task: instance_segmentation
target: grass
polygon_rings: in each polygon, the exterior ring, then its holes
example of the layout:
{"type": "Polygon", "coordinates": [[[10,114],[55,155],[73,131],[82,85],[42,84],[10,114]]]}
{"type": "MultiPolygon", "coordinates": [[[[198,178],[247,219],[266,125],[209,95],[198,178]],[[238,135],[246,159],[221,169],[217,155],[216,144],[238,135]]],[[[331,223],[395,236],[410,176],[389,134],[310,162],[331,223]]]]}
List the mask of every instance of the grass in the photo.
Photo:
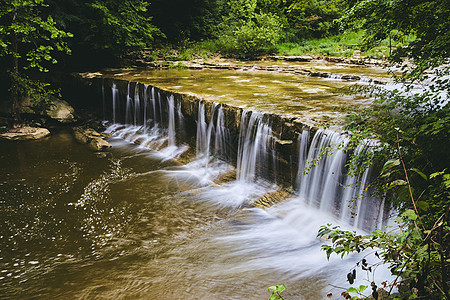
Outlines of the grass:
{"type": "MultiPolygon", "coordinates": [[[[348,57],[363,57],[379,59],[386,58],[389,54],[389,41],[386,40],[381,43],[377,47],[364,51],[361,45],[364,37],[364,31],[357,32],[345,32],[341,34],[333,36],[316,39],[307,39],[294,43],[290,42],[280,43],[275,46],[275,55],[294,56],[306,55],[321,56],[348,57]]],[[[199,42],[185,42],[178,45],[163,45],[144,52],[147,61],[163,60],[168,61],[189,61],[197,58],[208,59],[220,56],[220,48],[217,40],[208,40],[199,42]]]]}
{"type": "Polygon", "coordinates": [[[209,40],[210,41],[205,41],[193,43],[185,43],[178,45],[162,45],[153,49],[148,50],[144,53],[147,61],[163,60],[168,61],[187,61],[192,60],[198,58],[208,59],[214,57],[218,55],[219,50],[215,41],[209,40]]]}
{"type": "Polygon", "coordinates": [[[389,53],[389,49],[385,42],[379,46],[366,52],[362,51],[363,32],[346,32],[339,35],[315,39],[309,39],[296,43],[282,43],[276,46],[279,55],[291,55],[295,56],[300,55],[330,56],[345,57],[352,57],[357,55],[372,58],[377,58],[379,59],[385,57],[389,53]]]}

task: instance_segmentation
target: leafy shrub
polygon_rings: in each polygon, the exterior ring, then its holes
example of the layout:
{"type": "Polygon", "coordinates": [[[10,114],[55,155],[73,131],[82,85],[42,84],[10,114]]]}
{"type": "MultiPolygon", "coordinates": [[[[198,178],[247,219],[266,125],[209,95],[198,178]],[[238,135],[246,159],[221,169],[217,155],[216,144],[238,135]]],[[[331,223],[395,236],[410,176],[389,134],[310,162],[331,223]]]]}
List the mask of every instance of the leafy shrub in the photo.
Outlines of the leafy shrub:
{"type": "Polygon", "coordinates": [[[269,54],[275,52],[275,45],[280,39],[282,28],[282,24],[277,16],[269,13],[263,13],[259,14],[256,14],[255,17],[235,26],[231,26],[225,29],[223,35],[219,39],[219,43],[221,46],[223,54],[243,58],[253,58],[260,55],[269,54]]]}

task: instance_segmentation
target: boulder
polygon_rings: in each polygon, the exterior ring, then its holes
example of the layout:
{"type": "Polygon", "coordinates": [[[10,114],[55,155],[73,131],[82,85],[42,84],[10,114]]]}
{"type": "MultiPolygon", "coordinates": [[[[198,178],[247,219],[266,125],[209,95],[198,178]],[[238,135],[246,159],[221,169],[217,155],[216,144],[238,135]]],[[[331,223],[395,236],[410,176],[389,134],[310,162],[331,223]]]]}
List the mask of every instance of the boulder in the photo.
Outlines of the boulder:
{"type": "Polygon", "coordinates": [[[95,151],[104,151],[112,147],[108,142],[103,139],[101,134],[90,128],[76,127],[73,128],[74,132],[74,136],[77,141],[82,144],[88,144],[89,148],[90,148],[95,151]]]}
{"type": "Polygon", "coordinates": [[[104,140],[100,137],[93,137],[89,142],[89,144],[88,144],[91,149],[95,151],[104,151],[112,147],[108,142],[104,140]]]}
{"type": "Polygon", "coordinates": [[[35,140],[40,139],[49,135],[50,131],[48,129],[44,128],[33,127],[27,126],[22,127],[10,129],[4,133],[0,134],[0,138],[10,140],[35,140]]]}
{"type": "Polygon", "coordinates": [[[39,111],[35,106],[32,98],[28,98],[22,101],[20,107],[20,112],[23,113],[36,114],[44,116],[58,121],[62,123],[71,123],[76,121],[74,108],[67,102],[65,100],[59,99],[55,97],[51,97],[48,107],[45,111],[39,111]]]}

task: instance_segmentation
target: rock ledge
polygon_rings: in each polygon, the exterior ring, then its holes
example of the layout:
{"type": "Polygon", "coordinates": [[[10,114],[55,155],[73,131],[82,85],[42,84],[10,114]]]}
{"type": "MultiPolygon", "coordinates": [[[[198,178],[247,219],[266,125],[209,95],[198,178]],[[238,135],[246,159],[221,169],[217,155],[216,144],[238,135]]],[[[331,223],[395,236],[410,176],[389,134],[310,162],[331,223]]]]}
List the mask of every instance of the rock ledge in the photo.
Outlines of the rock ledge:
{"type": "Polygon", "coordinates": [[[44,128],[33,127],[27,126],[23,126],[25,127],[15,128],[11,129],[4,133],[0,134],[0,138],[10,140],[35,140],[40,139],[49,135],[50,131],[48,129],[44,128]]]}

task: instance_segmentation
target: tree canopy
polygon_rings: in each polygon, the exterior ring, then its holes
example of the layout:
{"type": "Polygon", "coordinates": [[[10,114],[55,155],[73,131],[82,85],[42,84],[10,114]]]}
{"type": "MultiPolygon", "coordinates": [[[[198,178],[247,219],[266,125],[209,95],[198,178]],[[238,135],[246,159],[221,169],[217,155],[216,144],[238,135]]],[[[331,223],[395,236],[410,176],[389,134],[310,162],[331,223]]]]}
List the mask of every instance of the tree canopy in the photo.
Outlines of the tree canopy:
{"type": "Polygon", "coordinates": [[[354,3],[346,14],[340,19],[340,23],[343,28],[353,27],[364,29],[366,33],[365,44],[369,47],[385,39],[390,39],[401,42],[391,58],[399,62],[402,57],[409,57],[417,60],[436,59],[448,58],[450,49],[450,2],[446,0],[423,1],[411,0],[400,0],[396,1],[388,0],[375,1],[371,0],[362,0],[354,3]],[[404,43],[409,36],[415,39],[408,43],[404,43]]]}
{"type": "Polygon", "coordinates": [[[45,4],[43,0],[3,0],[0,10],[0,54],[10,59],[10,67],[6,69],[11,80],[11,91],[12,111],[15,119],[18,120],[19,116],[18,107],[20,97],[32,96],[37,99],[41,99],[45,100],[49,92],[45,89],[46,84],[40,82],[29,78],[26,71],[35,69],[41,72],[47,72],[50,65],[58,62],[52,54],[57,51],[71,52],[64,39],[73,35],[57,28],[54,20],[51,15],[44,14],[43,11],[45,4]]]}

